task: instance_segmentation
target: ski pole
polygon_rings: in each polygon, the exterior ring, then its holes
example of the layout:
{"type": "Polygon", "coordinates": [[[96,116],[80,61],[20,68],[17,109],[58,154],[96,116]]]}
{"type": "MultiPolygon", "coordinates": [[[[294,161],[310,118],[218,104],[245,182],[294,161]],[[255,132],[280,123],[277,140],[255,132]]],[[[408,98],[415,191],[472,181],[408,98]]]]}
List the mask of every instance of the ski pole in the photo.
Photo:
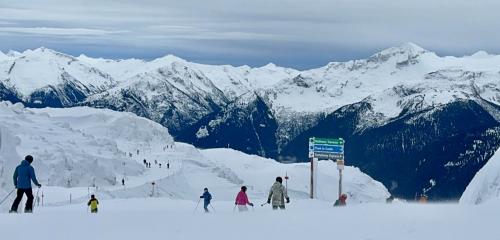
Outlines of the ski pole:
{"type": "MultiPolygon", "coordinates": [[[[39,195],[40,187],[37,189],[36,196],[35,200],[38,202],[39,200],[39,195]]],[[[35,205],[35,201],[34,200],[32,203],[32,212],[33,210],[35,205]]]]}
{"type": "Polygon", "coordinates": [[[193,212],[194,213],[195,213],[198,207],[201,200],[201,198],[200,198],[193,212]]]}
{"type": "Polygon", "coordinates": [[[209,204],[212,209],[213,209],[214,213],[216,213],[216,211],[212,205],[213,204],[209,204]]]}
{"type": "Polygon", "coordinates": [[[14,191],[16,189],[14,189],[10,191],[7,196],[3,199],[2,200],[0,203],[0,205],[2,205],[14,191]]]}
{"type": "Polygon", "coordinates": [[[233,208],[233,213],[234,213],[237,206],[236,203],[233,208]]]}
{"type": "Polygon", "coordinates": [[[266,203],[261,204],[261,207],[266,206],[264,205],[270,204],[266,202],[266,203]]]}

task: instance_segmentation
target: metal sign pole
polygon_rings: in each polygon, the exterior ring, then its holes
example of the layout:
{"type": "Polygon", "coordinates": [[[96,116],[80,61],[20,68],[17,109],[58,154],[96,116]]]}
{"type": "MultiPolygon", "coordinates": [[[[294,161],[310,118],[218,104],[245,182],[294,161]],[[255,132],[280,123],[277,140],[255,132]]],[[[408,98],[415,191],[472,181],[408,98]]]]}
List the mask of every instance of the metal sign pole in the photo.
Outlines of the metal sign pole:
{"type": "Polygon", "coordinates": [[[310,170],[311,168],[310,183],[310,198],[313,199],[314,199],[314,167],[313,158],[310,158],[311,165],[310,170]]]}

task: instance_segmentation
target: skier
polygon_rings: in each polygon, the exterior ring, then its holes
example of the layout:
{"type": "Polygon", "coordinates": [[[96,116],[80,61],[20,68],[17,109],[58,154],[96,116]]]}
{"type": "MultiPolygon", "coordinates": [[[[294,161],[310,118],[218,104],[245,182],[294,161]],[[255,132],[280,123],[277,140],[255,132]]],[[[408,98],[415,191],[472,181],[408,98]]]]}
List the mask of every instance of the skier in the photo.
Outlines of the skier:
{"type": "Polygon", "coordinates": [[[167,163],[167,169],[169,169],[170,165],[171,164],[167,163]]]}
{"type": "Polygon", "coordinates": [[[137,148],[137,155],[139,155],[139,150],[137,148]]]}
{"type": "Polygon", "coordinates": [[[87,205],[90,206],[91,209],[91,213],[97,213],[98,211],[98,207],[99,203],[97,199],[95,198],[95,194],[94,196],[92,193],[91,198],[88,202],[87,205]]]}
{"type": "Polygon", "coordinates": [[[151,162],[148,162],[148,167],[151,168],[151,162]]]}
{"type": "Polygon", "coordinates": [[[159,164],[159,168],[161,168],[162,164],[160,162],[159,164]]]}
{"type": "Polygon", "coordinates": [[[334,206],[346,206],[347,195],[345,194],[341,194],[340,198],[335,201],[334,206]]]}
{"type": "Polygon", "coordinates": [[[291,202],[290,201],[289,197],[288,197],[286,188],[282,185],[282,181],[283,181],[281,177],[277,177],[275,182],[272,186],[270,190],[267,202],[269,204],[273,203],[272,204],[273,211],[279,208],[281,209],[285,209],[285,198],[287,203],[291,202]]]}
{"type": "Polygon", "coordinates": [[[31,165],[33,161],[33,157],[31,155],[27,155],[23,161],[21,161],[21,164],[16,167],[13,177],[14,184],[17,191],[17,195],[9,212],[12,213],[17,213],[18,206],[21,201],[24,194],[26,194],[27,198],[25,209],[25,213],[32,213],[33,203],[33,199],[34,199],[32,190],[31,181],[40,188],[41,184],[37,180],[34,169],[31,165]]]}
{"type": "Polygon", "coordinates": [[[143,161],[144,165],[146,165],[147,168],[147,162],[145,158],[143,161]]]}
{"type": "Polygon", "coordinates": [[[155,165],[159,164],[158,163],[156,159],[155,160],[155,165]]]}
{"type": "Polygon", "coordinates": [[[122,180],[122,186],[125,186],[125,181],[123,177],[122,180]]]}
{"type": "Polygon", "coordinates": [[[208,188],[204,188],[204,192],[200,198],[203,198],[204,202],[204,209],[207,214],[209,212],[208,207],[210,204],[212,197],[208,190],[208,188]]]}
{"type": "Polygon", "coordinates": [[[253,207],[254,205],[253,203],[249,202],[248,197],[246,193],[247,187],[242,185],[241,190],[237,195],[236,199],[235,200],[235,204],[240,212],[247,211],[248,211],[248,209],[246,205],[249,205],[253,207]]]}

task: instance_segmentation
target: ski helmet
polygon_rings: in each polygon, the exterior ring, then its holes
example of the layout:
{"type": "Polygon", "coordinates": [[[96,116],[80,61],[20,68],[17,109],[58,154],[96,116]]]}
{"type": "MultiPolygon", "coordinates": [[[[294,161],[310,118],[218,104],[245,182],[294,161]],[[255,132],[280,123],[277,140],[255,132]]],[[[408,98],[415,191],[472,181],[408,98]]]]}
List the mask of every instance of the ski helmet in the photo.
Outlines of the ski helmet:
{"type": "Polygon", "coordinates": [[[31,164],[33,161],[33,157],[31,155],[27,155],[25,158],[25,160],[29,162],[31,164]]]}
{"type": "Polygon", "coordinates": [[[282,179],[279,175],[276,179],[276,181],[282,183],[283,180],[282,179]]]}
{"type": "Polygon", "coordinates": [[[241,189],[243,192],[246,192],[247,188],[246,186],[242,186],[241,189]]]}

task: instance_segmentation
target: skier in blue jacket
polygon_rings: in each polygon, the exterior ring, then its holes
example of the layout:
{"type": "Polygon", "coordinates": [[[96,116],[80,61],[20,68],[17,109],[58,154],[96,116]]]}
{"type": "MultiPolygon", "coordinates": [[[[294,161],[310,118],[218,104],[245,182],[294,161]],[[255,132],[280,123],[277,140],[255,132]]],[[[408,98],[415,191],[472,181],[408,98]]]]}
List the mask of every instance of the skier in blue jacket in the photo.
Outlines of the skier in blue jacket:
{"type": "Polygon", "coordinates": [[[208,207],[210,204],[212,197],[208,190],[208,188],[204,188],[204,193],[199,197],[204,199],[204,208],[205,212],[209,213],[208,207]]]}
{"type": "Polygon", "coordinates": [[[31,165],[33,161],[33,157],[29,155],[21,162],[21,164],[16,167],[13,177],[14,184],[17,191],[17,196],[13,203],[10,211],[11,213],[15,212],[17,213],[18,206],[21,201],[24,194],[26,194],[27,198],[25,209],[25,213],[32,213],[33,201],[34,197],[33,196],[31,182],[32,180],[36,186],[41,187],[41,184],[37,181],[34,169],[31,165]]]}

